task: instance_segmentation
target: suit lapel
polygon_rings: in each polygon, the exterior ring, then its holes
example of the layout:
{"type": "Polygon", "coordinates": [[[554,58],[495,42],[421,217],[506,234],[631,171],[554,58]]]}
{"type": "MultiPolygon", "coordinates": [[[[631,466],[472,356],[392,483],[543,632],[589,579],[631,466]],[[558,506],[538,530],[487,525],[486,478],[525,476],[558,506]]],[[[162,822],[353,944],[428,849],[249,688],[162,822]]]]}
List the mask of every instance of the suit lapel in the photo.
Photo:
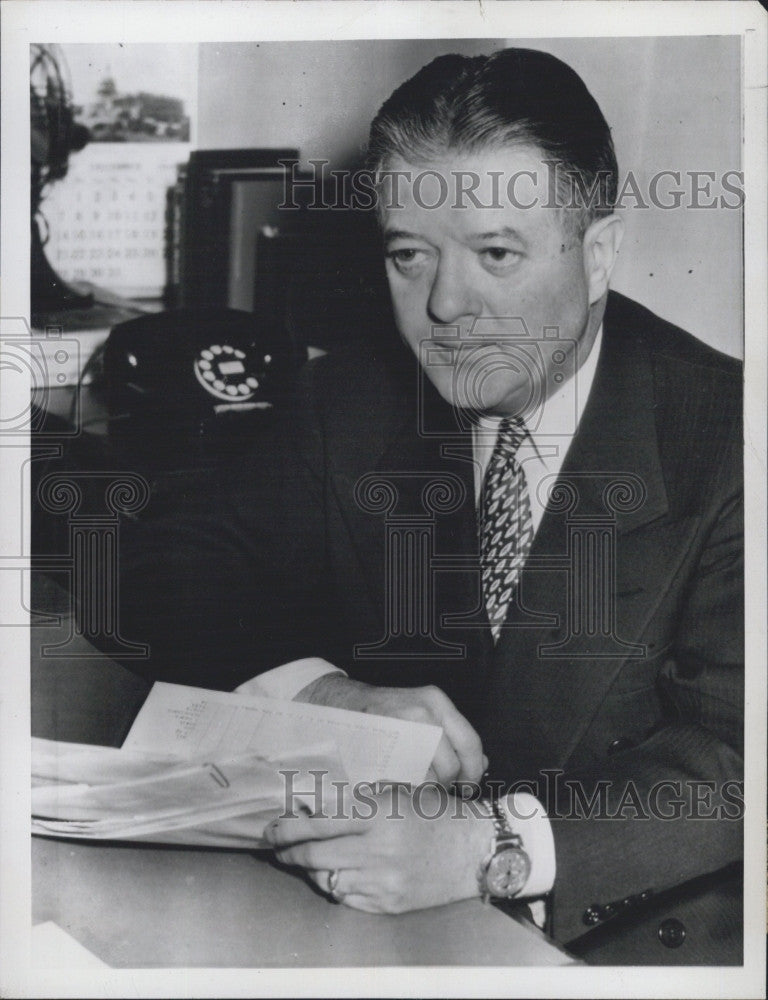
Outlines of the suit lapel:
{"type": "MultiPolygon", "coordinates": [[[[567,761],[626,658],[644,655],[634,635],[624,635],[616,628],[615,603],[618,594],[645,585],[639,558],[627,558],[625,536],[660,518],[668,509],[657,439],[654,411],[653,374],[649,354],[636,331],[624,331],[609,308],[605,316],[603,346],[590,397],[521,576],[519,594],[522,605],[534,613],[551,615],[558,624],[538,627],[504,627],[494,653],[483,732],[487,752],[498,773],[525,775],[543,766],[561,766],[567,761]],[[609,558],[590,572],[588,552],[591,545],[609,547],[609,558]],[[611,606],[607,613],[598,588],[604,583],[611,606]],[[581,613],[585,608],[597,609],[598,622],[581,613]],[[578,557],[585,556],[582,573],[575,573],[578,557]],[[598,587],[587,597],[587,587],[598,587]]],[[[635,554],[636,535],[630,544],[635,554]]]]}
{"type": "Polygon", "coordinates": [[[367,583],[372,606],[386,609],[381,618],[381,636],[387,636],[385,565],[391,554],[387,549],[385,520],[402,525],[426,516],[423,491],[427,482],[443,481],[462,494],[462,503],[431,518],[431,549],[436,585],[433,594],[438,641],[456,648],[440,650],[416,635],[389,647],[393,658],[409,648],[434,665],[433,682],[445,688],[480,731],[496,772],[522,774],[544,766],[565,763],[627,656],[643,654],[635,634],[598,634],[571,641],[575,623],[569,619],[569,533],[576,518],[581,525],[603,524],[616,542],[615,578],[609,582],[614,595],[641,589],[649,583],[641,574],[658,570],[658,552],[651,546],[643,565],[642,548],[632,539],[632,558],[625,558],[621,539],[665,515],[667,503],[654,417],[653,370],[640,330],[625,330],[608,302],[601,355],[588,403],[558,479],[559,496],[576,500],[568,510],[545,512],[519,583],[524,622],[506,626],[494,648],[481,600],[474,495],[471,436],[453,411],[428,391],[427,427],[411,396],[391,402],[391,424],[376,430],[380,446],[366,468],[336,469],[332,484],[367,583]],[[370,499],[394,486],[396,504],[374,510],[375,503],[361,503],[366,483],[370,499]]]}
{"type": "Polygon", "coordinates": [[[382,648],[367,653],[396,661],[411,660],[419,684],[427,678],[463,704],[467,715],[476,715],[472,708],[486,687],[484,668],[492,648],[480,592],[471,433],[451,409],[428,387],[419,405],[411,396],[392,403],[398,414],[381,438],[381,450],[368,467],[333,471],[332,485],[364,574],[372,605],[384,611],[380,618],[382,648]],[[403,617],[408,601],[403,590],[411,586],[423,609],[421,622],[403,617]],[[409,539],[418,539],[410,567],[404,566],[400,556],[409,539]],[[392,615],[393,592],[402,611],[392,615]]]}
{"type": "Polygon", "coordinates": [[[618,532],[633,530],[663,515],[667,509],[667,499],[657,442],[654,402],[653,372],[649,354],[642,340],[614,327],[612,312],[608,310],[605,317],[603,346],[590,396],[579,427],[562,467],[560,479],[578,485],[578,508],[572,512],[579,517],[604,516],[607,499],[614,514],[618,532]],[[605,497],[606,478],[616,483],[619,494],[605,497]],[[623,473],[627,476],[621,487],[623,473]]]}

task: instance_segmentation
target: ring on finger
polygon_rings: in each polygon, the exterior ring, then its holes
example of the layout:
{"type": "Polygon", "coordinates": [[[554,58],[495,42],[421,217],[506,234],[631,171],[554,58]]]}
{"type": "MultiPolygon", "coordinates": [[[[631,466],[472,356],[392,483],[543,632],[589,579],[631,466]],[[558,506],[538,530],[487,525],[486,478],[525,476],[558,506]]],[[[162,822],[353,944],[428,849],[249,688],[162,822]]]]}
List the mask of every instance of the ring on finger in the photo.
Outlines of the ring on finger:
{"type": "Polygon", "coordinates": [[[344,898],[344,894],[338,890],[339,869],[332,869],[328,871],[327,880],[327,891],[329,896],[336,902],[341,902],[344,898]]]}

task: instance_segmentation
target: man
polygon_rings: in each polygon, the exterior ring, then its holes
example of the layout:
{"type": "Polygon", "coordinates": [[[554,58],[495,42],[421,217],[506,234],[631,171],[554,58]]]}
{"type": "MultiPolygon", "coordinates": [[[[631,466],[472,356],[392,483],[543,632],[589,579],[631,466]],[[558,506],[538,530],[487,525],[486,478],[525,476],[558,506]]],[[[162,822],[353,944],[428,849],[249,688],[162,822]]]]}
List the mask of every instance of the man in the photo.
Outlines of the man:
{"type": "Polygon", "coordinates": [[[432,768],[441,783],[484,780],[501,792],[474,810],[434,794],[430,809],[407,799],[401,822],[389,819],[383,796],[374,818],[283,818],[267,833],[280,859],[306,868],[315,882],[348,906],[391,913],[479,895],[546,903],[553,936],[593,962],[640,964],[740,963],[742,682],[740,375],[738,365],[607,288],[623,231],[615,213],[617,168],[608,125],[580,79],[566,65],[543,53],[512,48],[489,57],[437,59],[391,95],[372,124],[370,152],[378,180],[387,272],[397,328],[408,349],[331,356],[308,368],[300,397],[275,446],[278,456],[210,512],[194,510],[144,530],[123,567],[125,633],[152,642],[155,677],[246,690],[438,722],[445,734],[432,768]]]}

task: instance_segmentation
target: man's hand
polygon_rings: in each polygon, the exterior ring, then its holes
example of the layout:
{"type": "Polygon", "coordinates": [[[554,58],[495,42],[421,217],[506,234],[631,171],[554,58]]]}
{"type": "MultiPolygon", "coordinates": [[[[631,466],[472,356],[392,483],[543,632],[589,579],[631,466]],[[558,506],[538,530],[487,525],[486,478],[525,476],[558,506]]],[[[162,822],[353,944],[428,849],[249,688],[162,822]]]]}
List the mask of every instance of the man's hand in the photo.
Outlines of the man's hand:
{"type": "Polygon", "coordinates": [[[487,758],[483,755],[481,741],[474,729],[443,692],[434,686],[408,688],[376,687],[336,674],[325,675],[308,685],[297,695],[295,700],[442,726],[443,734],[432,764],[435,779],[446,787],[455,782],[478,783],[487,765],[487,758]]]}
{"type": "Polygon", "coordinates": [[[399,913],[478,896],[477,870],[494,836],[494,822],[471,808],[471,804],[426,785],[409,794],[395,788],[356,800],[348,793],[343,811],[335,803],[325,816],[301,815],[278,819],[266,827],[263,836],[281,862],[305,868],[310,878],[326,893],[334,886],[329,884],[329,872],[337,872],[334,898],[355,909],[376,913],[399,913]]]}

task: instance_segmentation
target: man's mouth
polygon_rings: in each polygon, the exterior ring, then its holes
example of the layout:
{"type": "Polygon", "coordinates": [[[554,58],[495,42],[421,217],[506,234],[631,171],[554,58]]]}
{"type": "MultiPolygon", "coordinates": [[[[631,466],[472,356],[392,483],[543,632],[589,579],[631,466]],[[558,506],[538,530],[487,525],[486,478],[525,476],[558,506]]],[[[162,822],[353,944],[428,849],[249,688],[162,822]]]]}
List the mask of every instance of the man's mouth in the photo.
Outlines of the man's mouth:
{"type": "Polygon", "coordinates": [[[426,342],[430,346],[435,346],[444,350],[464,350],[469,349],[476,350],[487,349],[489,348],[498,350],[510,345],[500,341],[482,338],[473,337],[462,339],[458,338],[450,340],[441,340],[433,338],[426,342]]]}
{"type": "Polygon", "coordinates": [[[444,341],[435,339],[431,339],[429,343],[444,350],[455,349],[466,343],[466,341],[453,340],[451,341],[444,341]]]}

